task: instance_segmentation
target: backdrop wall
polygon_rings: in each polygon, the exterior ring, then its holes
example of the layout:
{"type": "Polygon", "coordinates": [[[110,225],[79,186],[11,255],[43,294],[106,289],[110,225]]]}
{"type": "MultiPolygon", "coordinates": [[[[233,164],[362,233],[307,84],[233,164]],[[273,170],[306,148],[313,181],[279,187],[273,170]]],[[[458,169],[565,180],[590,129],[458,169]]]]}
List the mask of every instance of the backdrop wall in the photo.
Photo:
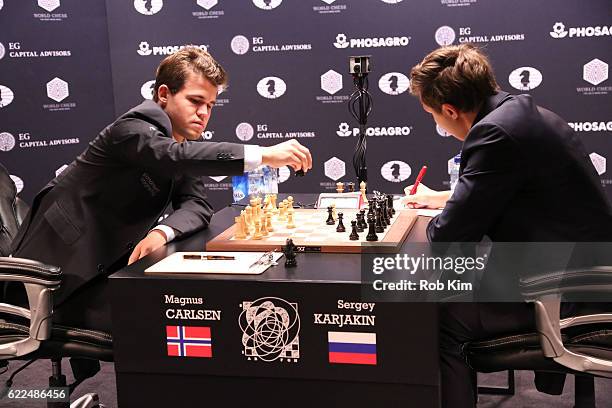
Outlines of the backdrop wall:
{"type": "MultiPolygon", "coordinates": [[[[334,191],[336,181],[355,181],[351,161],[357,127],[346,106],[354,85],[348,73],[348,56],[371,55],[373,69],[368,79],[375,106],[369,120],[368,153],[369,187],[386,192],[398,192],[413,182],[422,164],[430,166],[425,183],[436,189],[448,186],[447,161],[460,150],[460,143],[445,134],[407,91],[409,69],[431,50],[443,44],[472,42],[484,47],[491,58],[500,86],[508,92],[532,94],[537,103],[558,113],[580,132],[609,196],[612,197],[612,173],[606,169],[606,158],[612,154],[612,82],[608,77],[608,65],[612,60],[612,7],[609,0],[572,1],[484,0],[132,0],[127,1],[7,0],[0,10],[0,79],[2,103],[0,110],[0,162],[23,181],[22,195],[27,201],[68,162],[109,122],[150,95],[155,68],[164,57],[188,42],[207,48],[230,72],[230,86],[219,98],[204,138],[208,140],[268,145],[294,137],[311,149],[316,164],[305,178],[295,179],[287,168],[281,170],[281,191],[304,192],[334,191]]],[[[211,202],[218,208],[231,202],[231,178],[206,178],[211,202]]]]}

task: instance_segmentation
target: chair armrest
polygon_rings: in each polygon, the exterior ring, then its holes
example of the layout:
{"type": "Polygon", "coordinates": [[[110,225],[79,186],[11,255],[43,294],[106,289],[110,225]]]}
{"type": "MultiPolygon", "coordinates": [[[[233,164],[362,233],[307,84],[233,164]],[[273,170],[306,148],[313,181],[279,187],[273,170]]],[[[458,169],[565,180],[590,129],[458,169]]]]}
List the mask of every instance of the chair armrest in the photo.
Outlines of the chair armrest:
{"type": "Polygon", "coordinates": [[[612,266],[596,266],[587,268],[576,269],[521,278],[520,283],[521,292],[526,299],[531,300],[548,295],[580,292],[584,293],[593,292],[608,292],[612,293],[612,266]]]}
{"type": "Polygon", "coordinates": [[[6,303],[0,303],[0,312],[24,317],[30,320],[29,337],[9,343],[0,345],[0,358],[7,355],[12,356],[19,356],[30,353],[38,348],[41,341],[49,338],[51,331],[51,319],[53,312],[53,302],[52,295],[53,291],[59,288],[61,281],[61,272],[60,268],[28,259],[5,257],[0,257],[0,281],[20,282],[24,284],[28,300],[29,309],[6,303]]]}

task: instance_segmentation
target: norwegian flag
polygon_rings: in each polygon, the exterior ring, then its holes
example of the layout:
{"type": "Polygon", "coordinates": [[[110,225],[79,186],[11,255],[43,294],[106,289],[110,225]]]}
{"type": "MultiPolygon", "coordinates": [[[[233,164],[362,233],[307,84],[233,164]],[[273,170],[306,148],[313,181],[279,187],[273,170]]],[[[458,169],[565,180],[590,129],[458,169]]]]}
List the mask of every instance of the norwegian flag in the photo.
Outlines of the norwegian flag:
{"type": "Polygon", "coordinates": [[[211,331],[210,327],[184,326],[166,326],[167,346],[168,356],[185,357],[197,357],[212,358],[212,346],[211,331]]]}

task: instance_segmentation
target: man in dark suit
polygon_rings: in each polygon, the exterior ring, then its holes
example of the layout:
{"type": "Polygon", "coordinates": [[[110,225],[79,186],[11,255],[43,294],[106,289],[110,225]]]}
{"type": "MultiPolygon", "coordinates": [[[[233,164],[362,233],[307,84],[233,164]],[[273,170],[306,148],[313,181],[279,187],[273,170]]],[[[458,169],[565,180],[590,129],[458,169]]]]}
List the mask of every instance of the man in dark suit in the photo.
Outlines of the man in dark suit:
{"type": "MultiPolygon", "coordinates": [[[[441,47],[428,55],[411,70],[411,92],[419,98],[425,110],[431,114],[438,125],[463,142],[459,179],[454,191],[434,191],[421,184],[415,195],[405,197],[405,202],[415,207],[443,208],[442,213],[430,221],[427,230],[428,239],[433,242],[479,242],[486,237],[495,242],[610,242],[612,231],[612,211],[595,170],[579,138],[563,119],[551,112],[536,105],[529,95],[513,95],[500,91],[487,58],[476,48],[470,45],[441,47]]],[[[440,306],[441,379],[443,407],[475,407],[473,377],[461,353],[461,346],[468,341],[535,328],[533,308],[527,303],[451,303],[440,306]]],[[[477,299],[513,299],[518,292],[518,283],[521,266],[499,253],[492,255],[481,282],[477,299]]]]}
{"type": "Polygon", "coordinates": [[[227,74],[208,52],[189,46],[164,59],[157,70],[153,101],[145,101],[120,117],[101,132],[75,161],[37,195],[27,218],[22,225],[14,241],[14,256],[33,259],[62,267],[62,286],[54,295],[55,310],[54,319],[64,323],[109,330],[110,325],[105,292],[107,277],[111,272],[148,254],[171,240],[207,227],[213,212],[206,199],[202,176],[223,174],[237,175],[263,164],[278,167],[285,165],[306,171],[313,165],[309,150],[294,140],[268,147],[201,141],[201,135],[207,124],[219,90],[227,84],[227,74]],[[158,224],[158,220],[171,202],[174,212],[158,224]]]}

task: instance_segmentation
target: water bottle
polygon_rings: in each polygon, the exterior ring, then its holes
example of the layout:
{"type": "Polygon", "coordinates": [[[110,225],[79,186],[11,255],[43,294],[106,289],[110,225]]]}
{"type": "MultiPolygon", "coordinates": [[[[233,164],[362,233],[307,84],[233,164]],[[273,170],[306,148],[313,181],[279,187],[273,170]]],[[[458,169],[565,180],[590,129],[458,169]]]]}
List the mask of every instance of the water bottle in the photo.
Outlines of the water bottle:
{"type": "Polygon", "coordinates": [[[461,157],[461,152],[460,152],[448,161],[448,167],[449,181],[450,189],[454,191],[456,185],[459,178],[459,172],[461,157]]]}
{"type": "Polygon", "coordinates": [[[269,194],[278,194],[278,173],[277,169],[272,168],[268,166],[263,166],[264,182],[264,193],[269,194]]]}
{"type": "Polygon", "coordinates": [[[264,175],[262,167],[260,166],[248,173],[248,195],[251,197],[261,196],[264,192],[265,188],[264,183],[264,175]]]}

